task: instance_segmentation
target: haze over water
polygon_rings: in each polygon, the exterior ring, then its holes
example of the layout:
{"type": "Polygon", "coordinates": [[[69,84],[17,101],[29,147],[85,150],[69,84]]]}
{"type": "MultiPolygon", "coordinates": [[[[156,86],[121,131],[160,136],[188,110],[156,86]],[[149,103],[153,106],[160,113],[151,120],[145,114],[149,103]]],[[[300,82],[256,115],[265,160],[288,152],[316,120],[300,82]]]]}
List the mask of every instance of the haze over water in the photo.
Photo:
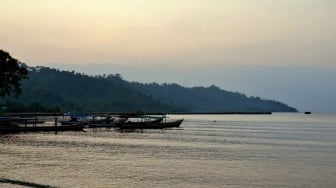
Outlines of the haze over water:
{"type": "MultiPolygon", "coordinates": [[[[181,129],[163,130],[148,130],[129,132],[120,132],[113,130],[100,129],[83,132],[43,133],[0,135],[0,178],[30,182],[59,187],[336,187],[336,114],[314,114],[310,115],[296,114],[279,114],[270,115],[229,115],[175,116],[173,118],[185,118],[181,129]]],[[[0,183],[0,187],[13,186],[9,184],[0,183]]]]}

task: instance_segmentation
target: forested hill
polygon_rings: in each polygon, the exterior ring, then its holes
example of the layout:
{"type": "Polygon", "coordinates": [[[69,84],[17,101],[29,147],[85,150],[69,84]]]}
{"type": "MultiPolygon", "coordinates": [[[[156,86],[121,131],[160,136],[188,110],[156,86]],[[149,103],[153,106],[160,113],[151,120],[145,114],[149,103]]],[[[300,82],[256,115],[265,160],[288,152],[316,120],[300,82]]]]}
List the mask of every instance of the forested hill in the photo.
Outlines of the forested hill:
{"type": "Polygon", "coordinates": [[[268,100],[257,97],[248,97],[243,94],[235,92],[231,92],[223,90],[213,85],[209,87],[200,87],[186,88],[176,84],[167,84],[159,85],[155,83],[150,84],[132,83],[132,88],[137,91],[142,91],[144,94],[152,96],[155,99],[167,102],[172,105],[178,105],[186,107],[192,111],[201,112],[296,112],[296,109],[287,105],[283,103],[272,100],[268,100]]]}
{"type": "MultiPolygon", "coordinates": [[[[29,79],[22,82],[22,94],[17,100],[17,102],[28,104],[35,103],[52,106],[56,106],[62,111],[106,111],[129,112],[141,111],[172,112],[263,112],[267,111],[278,112],[294,112],[296,109],[277,101],[261,99],[257,97],[248,97],[243,94],[225,91],[215,86],[186,88],[175,84],[164,84],[160,85],[155,83],[149,84],[130,82],[123,80],[120,75],[96,76],[90,76],[78,73],[66,71],[61,71],[45,67],[30,68],[29,79]]],[[[4,100],[14,100],[14,98],[8,98],[4,100]]]]}

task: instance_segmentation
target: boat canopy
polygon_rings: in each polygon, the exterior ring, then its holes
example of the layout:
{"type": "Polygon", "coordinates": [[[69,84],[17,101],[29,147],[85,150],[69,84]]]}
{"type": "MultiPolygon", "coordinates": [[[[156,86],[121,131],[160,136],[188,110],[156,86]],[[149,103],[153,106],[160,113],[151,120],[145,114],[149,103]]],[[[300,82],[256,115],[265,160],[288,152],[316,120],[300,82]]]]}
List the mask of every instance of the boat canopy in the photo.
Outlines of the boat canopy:
{"type": "Polygon", "coordinates": [[[142,115],[139,117],[144,118],[153,119],[157,119],[166,118],[166,115],[157,116],[149,115],[142,115]]]}
{"type": "Polygon", "coordinates": [[[64,113],[63,116],[78,117],[92,117],[93,115],[94,114],[87,113],[83,113],[75,114],[71,113],[67,112],[69,113],[64,113]]]}

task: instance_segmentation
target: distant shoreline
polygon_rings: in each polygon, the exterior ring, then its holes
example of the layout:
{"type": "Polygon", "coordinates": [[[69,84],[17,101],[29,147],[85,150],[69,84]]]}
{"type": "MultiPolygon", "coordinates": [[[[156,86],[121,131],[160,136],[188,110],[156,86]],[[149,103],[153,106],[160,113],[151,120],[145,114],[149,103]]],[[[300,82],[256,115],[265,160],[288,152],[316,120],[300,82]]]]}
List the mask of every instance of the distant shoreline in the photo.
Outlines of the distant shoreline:
{"type": "MultiPolygon", "coordinates": [[[[259,115],[257,114],[264,115],[270,115],[273,113],[271,112],[82,112],[84,113],[79,112],[78,114],[83,114],[102,115],[106,114],[115,115],[144,115],[148,114],[153,115],[259,115]]],[[[65,114],[63,113],[4,113],[3,116],[13,117],[16,116],[62,116],[65,114]]]]}

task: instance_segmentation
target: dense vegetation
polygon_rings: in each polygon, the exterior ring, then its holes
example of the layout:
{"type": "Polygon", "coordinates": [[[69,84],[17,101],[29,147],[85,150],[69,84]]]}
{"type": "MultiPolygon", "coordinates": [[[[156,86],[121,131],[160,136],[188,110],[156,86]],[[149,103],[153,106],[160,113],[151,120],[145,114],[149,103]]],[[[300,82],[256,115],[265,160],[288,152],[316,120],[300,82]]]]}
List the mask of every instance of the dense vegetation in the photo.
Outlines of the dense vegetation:
{"type": "Polygon", "coordinates": [[[27,78],[28,71],[27,70],[25,65],[21,63],[16,59],[12,57],[9,53],[4,51],[0,49],[0,97],[10,96],[8,95],[13,94],[17,97],[21,92],[21,81],[27,78]]]}
{"type": "Polygon", "coordinates": [[[164,84],[160,85],[155,83],[150,84],[134,83],[123,80],[120,75],[89,76],[84,74],[66,71],[62,71],[45,67],[30,68],[29,74],[29,78],[22,83],[22,95],[17,99],[8,97],[2,101],[3,104],[7,100],[13,103],[26,105],[27,109],[32,104],[39,105],[43,107],[50,107],[49,111],[98,111],[131,112],[139,111],[180,112],[262,112],[266,111],[281,112],[292,112],[297,110],[283,103],[269,100],[261,99],[257,97],[247,97],[243,94],[230,92],[222,90],[216,86],[187,88],[174,84],[164,84]]]}
{"type": "Polygon", "coordinates": [[[0,103],[0,106],[4,107],[0,110],[0,114],[3,112],[11,113],[24,112],[41,112],[54,113],[61,112],[60,107],[56,105],[55,106],[49,105],[44,105],[40,103],[36,102],[34,102],[26,104],[18,102],[15,102],[7,100],[7,101],[0,103]]]}
{"type": "Polygon", "coordinates": [[[209,87],[200,87],[186,88],[176,84],[167,84],[159,85],[154,83],[150,84],[133,83],[132,88],[138,91],[141,91],[148,95],[149,95],[158,100],[161,99],[166,102],[172,105],[180,105],[186,107],[192,111],[201,112],[295,112],[297,109],[290,107],[283,103],[272,100],[268,100],[262,99],[258,97],[247,97],[246,95],[234,92],[225,91],[213,85],[209,87]]]}

